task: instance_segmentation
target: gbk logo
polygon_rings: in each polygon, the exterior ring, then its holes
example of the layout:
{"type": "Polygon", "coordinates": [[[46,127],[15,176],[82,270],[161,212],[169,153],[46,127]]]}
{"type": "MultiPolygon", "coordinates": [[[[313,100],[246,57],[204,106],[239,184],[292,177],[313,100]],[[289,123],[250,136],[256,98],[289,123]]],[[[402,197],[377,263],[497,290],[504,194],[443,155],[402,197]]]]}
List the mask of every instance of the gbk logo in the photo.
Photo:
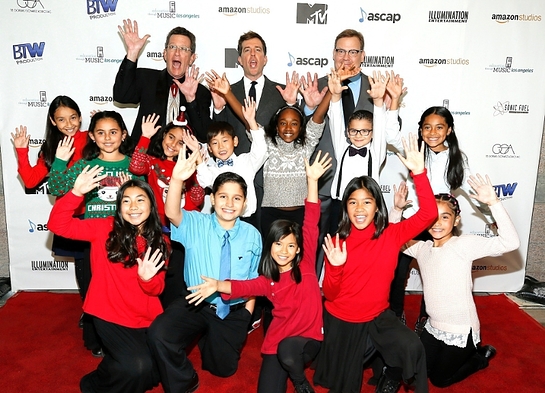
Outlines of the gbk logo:
{"type": "Polygon", "coordinates": [[[510,144],[494,144],[492,148],[492,150],[493,154],[497,154],[506,155],[510,153],[514,155],[516,154],[510,144]]]}
{"type": "Polygon", "coordinates": [[[238,60],[238,53],[237,49],[233,48],[225,48],[225,68],[237,68],[239,67],[238,60]]]}
{"type": "Polygon", "coordinates": [[[31,58],[36,58],[36,57],[40,58],[43,56],[43,52],[45,47],[45,42],[38,43],[26,43],[13,45],[13,56],[14,60],[19,60],[31,58]]]}
{"type": "Polygon", "coordinates": [[[500,198],[507,198],[512,197],[518,184],[518,183],[514,182],[516,183],[510,183],[506,184],[496,185],[494,187],[495,192],[499,199],[500,198]]]}
{"type": "Polygon", "coordinates": [[[37,224],[30,220],[28,220],[29,226],[29,230],[27,230],[31,233],[38,232],[48,231],[47,224],[37,224]]]}
{"type": "Polygon", "coordinates": [[[115,12],[118,0],[87,0],[87,14],[92,15],[104,13],[115,12]]]}
{"type": "Polygon", "coordinates": [[[327,18],[328,4],[317,4],[301,3],[297,3],[297,12],[296,23],[301,24],[327,24],[327,18]]]}

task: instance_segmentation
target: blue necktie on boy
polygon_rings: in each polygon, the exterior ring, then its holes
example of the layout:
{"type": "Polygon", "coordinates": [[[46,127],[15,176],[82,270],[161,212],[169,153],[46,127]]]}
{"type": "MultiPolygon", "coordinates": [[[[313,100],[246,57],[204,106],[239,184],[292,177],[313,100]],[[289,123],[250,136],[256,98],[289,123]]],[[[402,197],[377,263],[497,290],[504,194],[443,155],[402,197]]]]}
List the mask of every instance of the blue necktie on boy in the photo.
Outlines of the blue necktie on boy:
{"type": "MultiPolygon", "coordinates": [[[[223,242],[221,250],[220,265],[220,270],[219,279],[222,280],[229,279],[231,274],[231,251],[229,237],[229,233],[230,232],[226,231],[223,238],[223,242]]],[[[229,314],[230,308],[229,303],[224,301],[221,296],[217,299],[219,300],[217,306],[216,313],[219,318],[223,319],[229,314]]]]}

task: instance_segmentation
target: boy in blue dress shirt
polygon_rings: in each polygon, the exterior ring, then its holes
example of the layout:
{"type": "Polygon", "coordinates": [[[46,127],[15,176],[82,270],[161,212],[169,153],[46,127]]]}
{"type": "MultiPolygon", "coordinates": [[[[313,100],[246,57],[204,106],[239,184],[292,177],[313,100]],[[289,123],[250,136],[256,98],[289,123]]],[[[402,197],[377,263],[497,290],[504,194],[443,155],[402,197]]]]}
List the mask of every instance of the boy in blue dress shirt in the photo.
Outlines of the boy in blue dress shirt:
{"type": "MultiPolygon", "coordinates": [[[[257,271],[262,249],[261,236],[255,227],[239,219],[246,206],[247,185],[242,177],[232,172],[226,172],[219,175],[214,182],[211,197],[214,214],[208,214],[180,209],[180,197],[184,182],[196,170],[196,162],[199,151],[194,151],[187,159],[184,145],[172,174],[169,190],[165,204],[165,212],[171,223],[171,238],[183,244],[186,250],[184,276],[189,287],[203,282],[201,276],[243,280],[257,277],[257,271]]],[[[201,352],[202,368],[217,376],[228,377],[236,372],[241,350],[247,335],[247,327],[255,304],[255,299],[235,299],[225,302],[215,293],[199,306],[192,306],[182,297],[170,304],[163,314],[159,315],[149,328],[149,342],[157,361],[164,392],[194,392],[198,387],[198,377],[191,363],[187,358],[185,350],[195,338],[200,336],[198,344],[201,352]]]]}

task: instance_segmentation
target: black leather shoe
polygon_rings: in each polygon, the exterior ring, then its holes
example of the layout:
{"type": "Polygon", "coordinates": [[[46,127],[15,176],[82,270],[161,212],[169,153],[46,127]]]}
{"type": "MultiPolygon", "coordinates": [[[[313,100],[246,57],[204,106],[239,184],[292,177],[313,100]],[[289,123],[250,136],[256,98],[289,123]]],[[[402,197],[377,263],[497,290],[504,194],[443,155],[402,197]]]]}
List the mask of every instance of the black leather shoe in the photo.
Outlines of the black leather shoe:
{"type": "Polygon", "coordinates": [[[84,314],[82,313],[78,322],[78,327],[81,329],[83,329],[84,321],[83,323],[84,314]]]}
{"type": "Polygon", "coordinates": [[[481,346],[480,352],[488,361],[496,355],[497,351],[492,345],[486,345],[482,347],[481,346]]]}
{"type": "Polygon", "coordinates": [[[100,347],[98,348],[96,348],[91,351],[93,356],[99,358],[105,357],[104,356],[104,352],[102,348],[100,347]]]}
{"type": "Polygon", "coordinates": [[[199,374],[195,373],[194,374],[190,383],[190,384],[186,390],[185,393],[192,393],[196,391],[198,389],[199,385],[199,380],[198,375],[199,374]]]}
{"type": "Polygon", "coordinates": [[[399,389],[402,381],[390,379],[386,376],[384,370],[377,384],[376,388],[375,393],[396,393],[399,389]]]}
{"type": "Polygon", "coordinates": [[[315,393],[314,389],[312,387],[308,381],[308,380],[305,379],[302,383],[294,384],[296,393],[315,393]]]}

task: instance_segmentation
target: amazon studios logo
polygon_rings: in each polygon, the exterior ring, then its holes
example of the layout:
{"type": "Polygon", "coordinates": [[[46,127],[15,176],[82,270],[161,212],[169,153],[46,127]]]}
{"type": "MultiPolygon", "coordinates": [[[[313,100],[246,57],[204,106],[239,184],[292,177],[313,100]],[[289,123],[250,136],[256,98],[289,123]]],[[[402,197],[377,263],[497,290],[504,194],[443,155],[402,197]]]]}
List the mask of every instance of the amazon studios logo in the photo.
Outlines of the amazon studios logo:
{"type": "Polygon", "coordinates": [[[296,23],[301,24],[327,24],[328,4],[317,4],[301,3],[297,3],[297,8],[296,23]]]}
{"type": "Polygon", "coordinates": [[[51,10],[45,8],[41,0],[17,0],[17,8],[12,8],[10,12],[15,12],[36,13],[51,13],[51,10]]]}
{"type": "Polygon", "coordinates": [[[491,154],[487,154],[485,158],[516,158],[516,159],[520,158],[520,156],[516,154],[511,144],[501,143],[495,143],[491,148],[491,154]]]}

